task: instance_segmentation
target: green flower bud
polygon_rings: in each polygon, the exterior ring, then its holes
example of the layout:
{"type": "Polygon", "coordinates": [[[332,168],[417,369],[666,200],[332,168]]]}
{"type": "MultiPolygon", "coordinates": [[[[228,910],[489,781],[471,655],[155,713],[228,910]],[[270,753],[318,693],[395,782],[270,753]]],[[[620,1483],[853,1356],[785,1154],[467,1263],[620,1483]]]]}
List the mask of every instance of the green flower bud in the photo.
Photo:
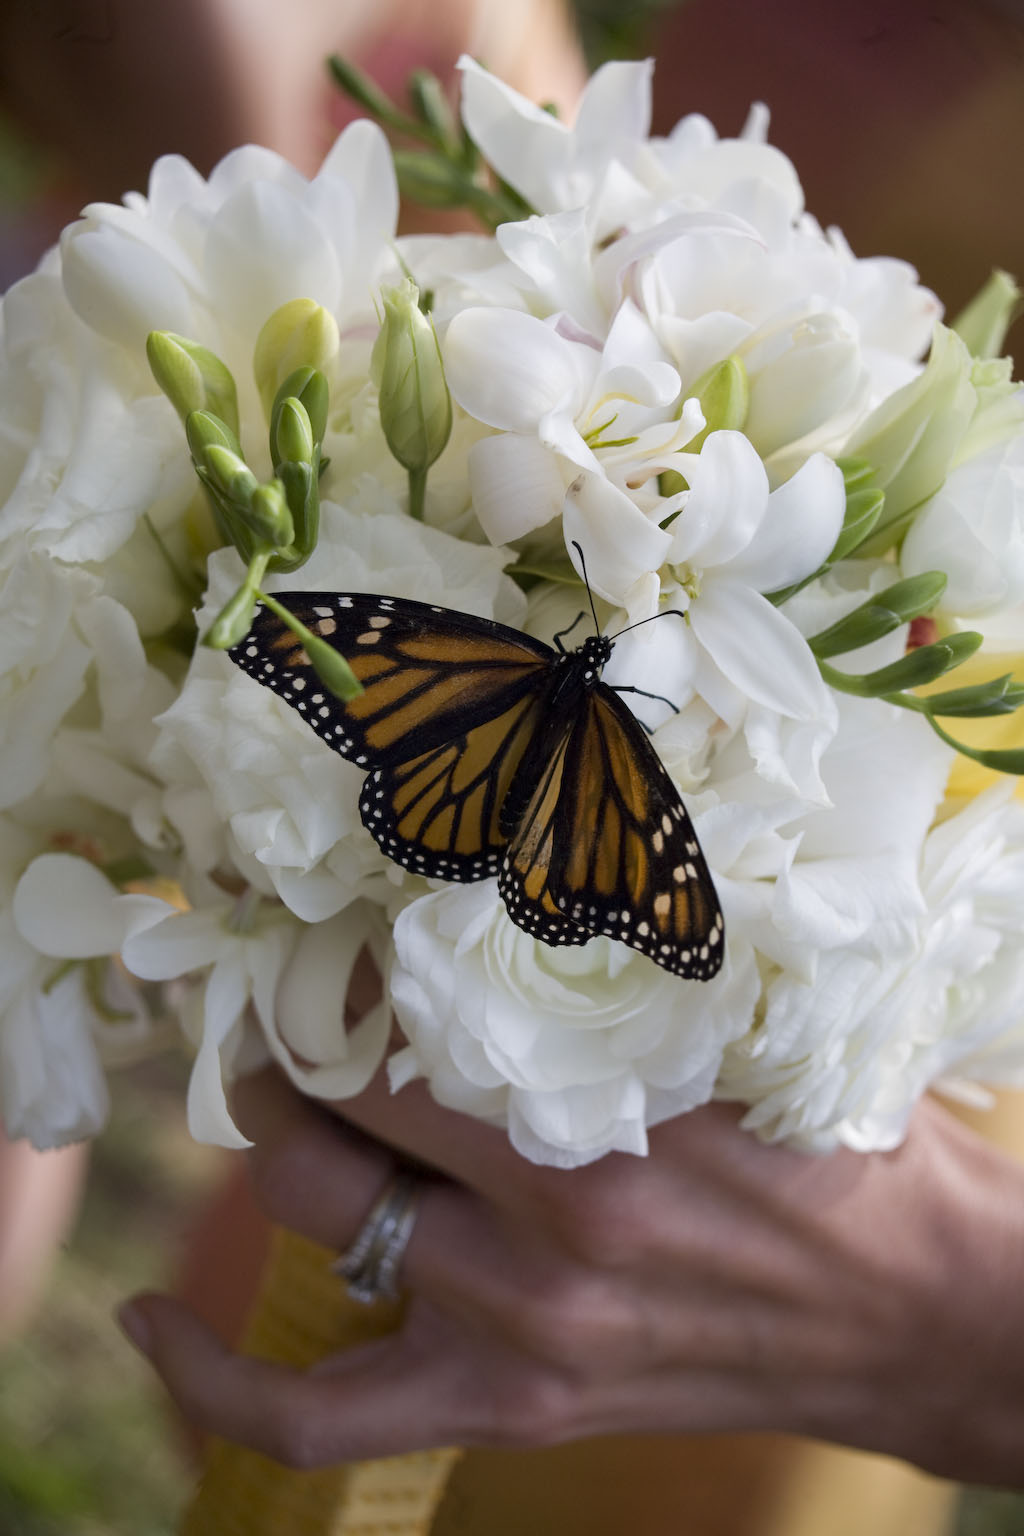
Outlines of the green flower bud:
{"type": "Polygon", "coordinates": [[[926,572],[896,583],[872,597],[826,629],[808,639],[808,646],[819,660],[856,650],[879,639],[913,619],[931,611],[942,596],[947,584],[947,578],[943,572],[926,572]]]}
{"type": "MultiPolygon", "coordinates": [[[[706,426],[685,446],[688,453],[699,453],[710,432],[725,429],[742,430],[749,410],[749,382],[746,369],[741,359],[731,355],[707,370],[686,392],[685,399],[698,398],[706,426]]],[[[665,470],[658,477],[659,494],[667,498],[689,489],[685,477],[676,470],[665,470]]]]}
{"type": "Polygon", "coordinates": [[[448,441],[452,423],[452,408],[440,350],[432,320],[421,312],[417,286],[409,280],[383,293],[384,320],[372,354],[371,370],[379,388],[381,424],[392,455],[411,473],[424,473],[438,458],[448,441]]]}
{"type": "Polygon", "coordinates": [[[201,466],[207,449],[214,446],[224,447],[242,459],[242,450],[237,435],[223,419],[207,410],[194,410],[185,419],[186,437],[192,458],[197,467],[201,466]]]}
{"type": "MultiPolygon", "coordinates": [[[[277,445],[278,416],[286,400],[296,400],[306,414],[315,447],[320,449],[326,432],[329,403],[329,390],[325,374],[305,366],[290,374],[280,386],[271,411],[270,441],[275,465],[287,461],[287,454],[279,451],[277,445]]],[[[314,462],[311,458],[291,462],[314,462]]]]}
{"type": "Polygon", "coordinates": [[[247,525],[258,538],[278,548],[288,548],[294,540],[294,524],[282,483],[278,478],[268,483],[258,485],[253,492],[248,506],[242,514],[247,525]]]}
{"type": "Polygon", "coordinates": [[[346,661],[329,643],[314,634],[270,594],[260,593],[260,599],[297,637],[319,678],[334,695],[344,702],[361,695],[363,689],[346,661]]]}
{"type": "Polygon", "coordinates": [[[313,464],[316,447],[309,415],[302,403],[294,396],[288,396],[275,406],[272,422],[271,441],[272,456],[275,463],[287,462],[313,464]]]}
{"type": "Polygon", "coordinates": [[[408,83],[409,95],[417,116],[440,147],[450,155],[460,156],[462,149],[458,126],[443,87],[437,77],[425,69],[413,71],[408,83]]]}
{"type": "Polygon", "coordinates": [[[880,697],[923,686],[954,669],[973,654],[982,643],[983,637],[977,632],[965,631],[950,635],[935,643],[912,650],[894,663],[866,674],[848,674],[832,668],[825,662],[819,660],[819,668],[825,681],[838,691],[861,697],[880,697]]]}
{"type": "Polygon", "coordinates": [[[308,368],[324,372],[339,349],[339,335],[336,321],[328,311],[311,299],[295,299],[282,306],[271,315],[259,333],[254,352],[254,374],[266,418],[270,421],[275,399],[283,382],[299,368],[308,368]]]}
{"type": "Polygon", "coordinates": [[[687,392],[688,397],[697,397],[705,420],[705,428],[687,447],[688,452],[699,452],[704,440],[711,432],[726,429],[742,430],[749,410],[749,381],[746,367],[738,356],[730,356],[707,370],[687,392]]]}
{"type": "Polygon", "coordinates": [[[953,327],[975,358],[995,358],[1002,350],[1007,331],[1018,309],[1021,291],[1012,276],[1004,271],[996,269],[982,289],[968,303],[952,323],[953,327]]]}
{"type": "Polygon", "coordinates": [[[195,410],[208,410],[223,420],[233,433],[237,433],[239,425],[236,385],[232,375],[224,363],[207,348],[174,333],[153,331],[147,338],[147,355],[154,378],[183,420],[195,410]]]}
{"type": "Polygon", "coordinates": [[[225,650],[237,644],[245,637],[251,625],[256,603],[256,594],[250,586],[243,584],[222,609],[203,638],[202,644],[212,649],[225,650]]]}
{"type": "Polygon", "coordinates": [[[232,450],[217,444],[212,444],[204,450],[202,461],[197,467],[204,469],[209,476],[215,489],[221,493],[235,508],[247,508],[259,483],[242,458],[232,450]]]}

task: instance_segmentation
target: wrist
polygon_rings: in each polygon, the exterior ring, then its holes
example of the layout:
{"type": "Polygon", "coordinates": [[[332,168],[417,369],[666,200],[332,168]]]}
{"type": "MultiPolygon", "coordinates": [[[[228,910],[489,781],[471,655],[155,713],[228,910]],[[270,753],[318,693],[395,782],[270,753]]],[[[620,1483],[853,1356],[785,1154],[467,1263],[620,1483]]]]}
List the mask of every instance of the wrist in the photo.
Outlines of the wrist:
{"type": "Polygon", "coordinates": [[[904,1150],[921,1164],[906,1187],[914,1196],[913,1262],[897,1280],[890,1363],[875,1382],[875,1432],[865,1415],[864,1447],[894,1454],[937,1475],[968,1482],[1024,1487],[1024,1188],[1024,1169],[931,1103],[922,1114],[928,1134],[912,1138],[904,1150]]]}

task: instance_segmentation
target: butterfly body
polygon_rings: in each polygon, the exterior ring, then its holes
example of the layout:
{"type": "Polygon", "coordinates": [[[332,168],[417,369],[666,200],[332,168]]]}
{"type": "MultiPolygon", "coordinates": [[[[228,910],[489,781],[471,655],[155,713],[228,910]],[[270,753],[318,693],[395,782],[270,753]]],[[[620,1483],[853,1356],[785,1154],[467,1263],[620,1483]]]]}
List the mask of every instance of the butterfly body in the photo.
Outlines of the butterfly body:
{"type": "Polygon", "coordinates": [[[389,858],[426,877],[471,881],[497,876],[502,898],[514,923],[551,945],[583,944],[598,933],[622,940],[681,976],[706,980],[720,968],[724,926],[714,888],[682,800],[639,723],[600,673],[612,652],[612,640],[595,634],[573,651],[557,649],[501,623],[410,600],[368,594],[292,593],[277,596],[307,627],[342,653],[365,688],[362,695],[344,705],[325,689],[291,630],[265,607],[258,610],[249,636],[229,653],[241,667],[288,701],[339,754],[367,771],[358,804],[364,824],[389,858]]]}

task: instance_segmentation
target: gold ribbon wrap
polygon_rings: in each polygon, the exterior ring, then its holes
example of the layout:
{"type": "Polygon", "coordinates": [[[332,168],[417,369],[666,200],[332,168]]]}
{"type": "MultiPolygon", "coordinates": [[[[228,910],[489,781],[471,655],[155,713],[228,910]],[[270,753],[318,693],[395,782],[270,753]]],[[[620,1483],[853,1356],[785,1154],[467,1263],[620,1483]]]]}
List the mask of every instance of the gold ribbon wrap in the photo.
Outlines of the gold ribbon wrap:
{"type": "MultiPolygon", "coordinates": [[[[207,1467],[181,1525],[181,1536],[427,1536],[451,1469],[460,1452],[444,1449],[309,1471],[291,1469],[243,1447],[214,1440],[209,1449],[207,1467]]],[[[329,1269],[333,1253],[281,1228],[276,1232],[260,1291],[243,1345],[246,1353],[304,1369],[330,1353],[363,1344],[393,1331],[400,1319],[400,1307],[390,1304],[363,1307],[348,1299],[342,1282],[329,1269]]]]}

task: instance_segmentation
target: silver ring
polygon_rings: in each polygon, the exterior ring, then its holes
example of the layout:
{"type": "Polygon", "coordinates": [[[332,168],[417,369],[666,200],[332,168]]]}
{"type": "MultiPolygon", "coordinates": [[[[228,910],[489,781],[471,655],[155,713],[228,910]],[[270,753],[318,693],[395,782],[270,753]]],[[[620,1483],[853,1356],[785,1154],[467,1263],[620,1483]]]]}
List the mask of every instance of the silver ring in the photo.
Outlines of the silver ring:
{"type": "Polygon", "coordinates": [[[360,1303],[371,1304],[381,1300],[396,1300],[399,1295],[398,1272],[415,1224],[421,1182],[409,1172],[398,1172],[381,1193],[351,1244],[330,1266],[331,1271],[346,1280],[349,1297],[360,1303]]]}

